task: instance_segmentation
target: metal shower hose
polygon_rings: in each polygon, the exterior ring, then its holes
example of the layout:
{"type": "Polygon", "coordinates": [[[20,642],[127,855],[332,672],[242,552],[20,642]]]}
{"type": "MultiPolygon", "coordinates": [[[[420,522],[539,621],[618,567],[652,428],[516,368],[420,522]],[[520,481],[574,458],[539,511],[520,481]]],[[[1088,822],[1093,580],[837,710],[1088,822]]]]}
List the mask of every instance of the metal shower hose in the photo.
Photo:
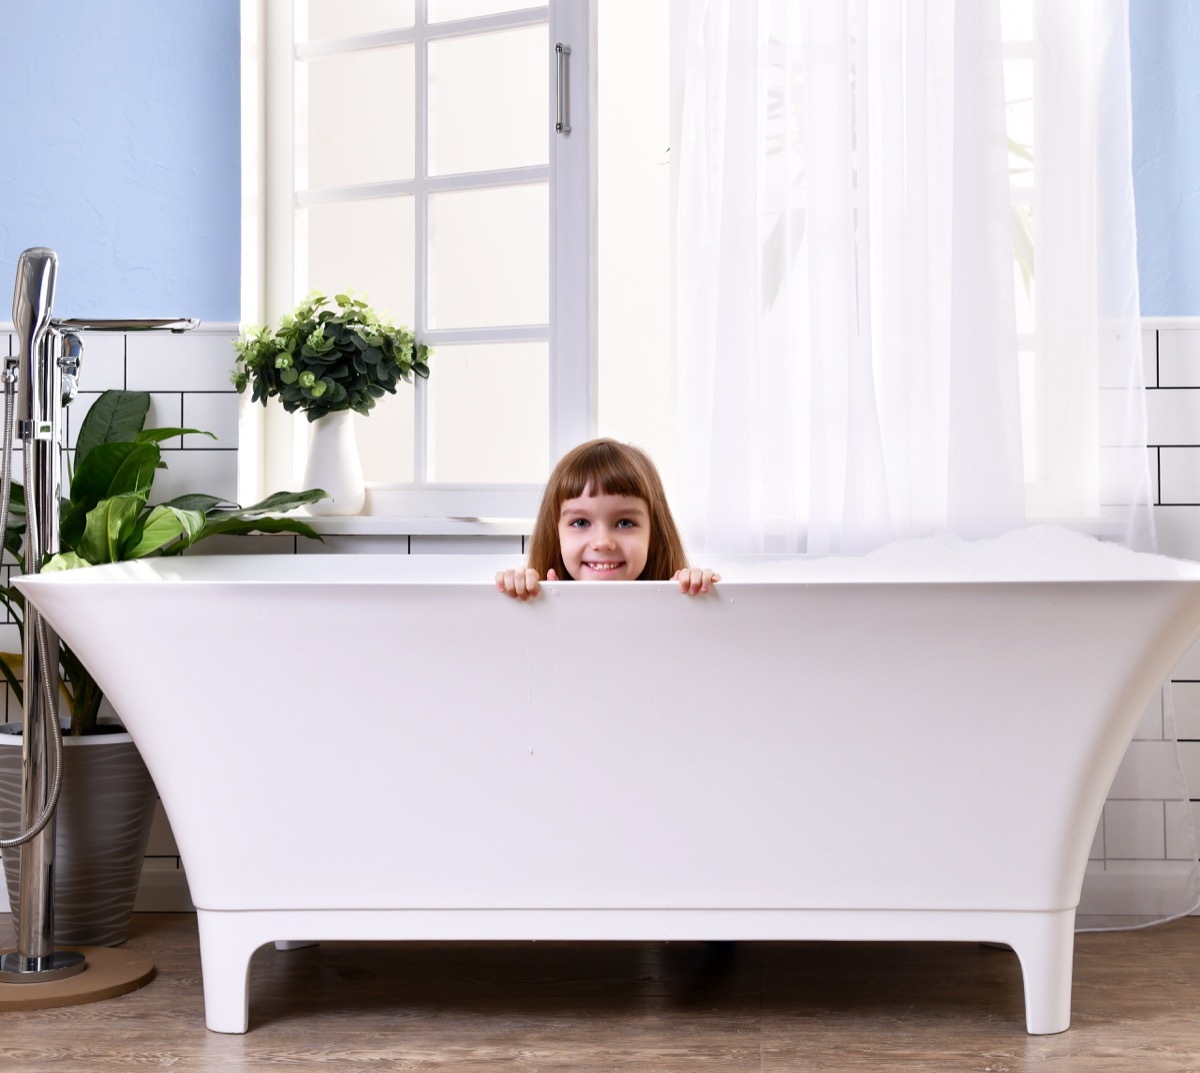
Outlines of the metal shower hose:
{"type": "MultiPolygon", "coordinates": [[[[49,654],[44,624],[40,615],[33,611],[33,628],[41,672],[38,676],[38,685],[42,692],[44,728],[43,747],[50,750],[46,768],[49,774],[49,793],[41,813],[29,829],[10,839],[0,839],[0,849],[13,849],[30,841],[41,833],[53,817],[61,792],[63,749],[54,692],[51,682],[49,654]]],[[[6,537],[11,491],[12,434],[16,372],[10,364],[3,373],[5,395],[0,470],[0,542],[6,537]]],[[[39,545],[35,510],[30,509],[29,499],[33,485],[33,452],[27,443],[23,451],[26,499],[26,522],[27,573],[39,573],[42,565],[37,550],[39,545]],[[27,559],[33,557],[32,565],[27,559]]],[[[28,625],[30,616],[27,609],[26,621],[28,625]]]]}

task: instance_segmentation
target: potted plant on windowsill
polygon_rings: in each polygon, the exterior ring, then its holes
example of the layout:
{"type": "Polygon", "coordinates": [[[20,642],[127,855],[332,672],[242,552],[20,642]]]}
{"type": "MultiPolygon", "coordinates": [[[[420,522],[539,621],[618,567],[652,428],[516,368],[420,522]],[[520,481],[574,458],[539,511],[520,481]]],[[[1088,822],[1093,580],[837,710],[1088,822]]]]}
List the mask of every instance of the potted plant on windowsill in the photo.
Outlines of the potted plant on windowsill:
{"type": "MultiPolygon", "coordinates": [[[[323,496],[322,490],[278,494],[246,509],[206,494],[189,494],[155,506],[149,502],[156,471],[164,466],[159,443],[186,434],[211,435],[183,428],[143,428],[151,398],[144,392],[109,391],[99,396],[81,423],[69,493],[61,506],[60,540],[63,551],[43,566],[48,570],[183,552],[208,537],[220,534],[291,533],[321,539],[303,520],[279,515],[323,496]]],[[[55,896],[56,934],[61,942],[89,945],[116,945],[126,937],[157,794],[135,747],[119,725],[101,720],[102,693],[90,672],[66,645],[60,645],[60,717],[66,708],[63,791],[59,801],[55,896]]],[[[13,837],[21,823],[21,763],[19,734],[0,734],[0,836],[13,837]]],[[[25,491],[15,483],[4,546],[22,570],[25,562],[25,491]]],[[[0,670],[17,699],[23,703],[22,654],[0,652],[0,670]]],[[[0,598],[24,639],[25,599],[11,584],[4,585],[0,598]]],[[[10,899],[16,913],[19,851],[3,854],[10,899]]]]}
{"type": "Polygon", "coordinates": [[[368,415],[383,395],[396,393],[399,381],[411,382],[413,375],[428,378],[430,349],[417,342],[410,331],[380,318],[365,301],[340,293],[332,301],[314,291],[274,328],[250,327],[234,345],[237,352],[232,380],[239,393],[251,386],[253,402],[277,398],[287,413],[304,412],[313,425],[304,484],[322,487],[330,493],[328,499],[309,506],[311,513],[352,514],[360,512],[364,501],[363,481],[350,414],[368,415]]]}

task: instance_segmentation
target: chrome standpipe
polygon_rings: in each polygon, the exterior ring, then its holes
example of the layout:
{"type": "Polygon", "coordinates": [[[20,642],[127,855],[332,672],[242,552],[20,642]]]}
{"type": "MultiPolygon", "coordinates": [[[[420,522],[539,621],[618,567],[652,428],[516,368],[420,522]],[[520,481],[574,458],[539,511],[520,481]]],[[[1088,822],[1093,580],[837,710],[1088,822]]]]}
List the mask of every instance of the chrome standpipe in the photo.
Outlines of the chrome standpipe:
{"type": "MultiPolygon", "coordinates": [[[[41,816],[50,813],[40,831],[20,846],[20,891],[17,950],[0,957],[0,983],[42,982],[65,978],[82,972],[86,963],[82,953],[54,950],[54,890],[55,820],[53,810],[61,778],[61,741],[50,740],[58,728],[56,701],[59,640],[28,603],[25,615],[23,685],[24,691],[22,831],[33,830],[41,816]],[[45,682],[53,683],[51,690],[40,687],[45,682]]],[[[58,260],[53,250],[36,248],[25,251],[19,260],[13,301],[13,321],[17,336],[17,433],[24,455],[26,507],[26,572],[37,573],[46,557],[59,550],[59,514],[61,467],[58,439],[62,407],[62,377],[58,351],[62,337],[51,321],[58,260]]],[[[1,446],[11,451],[11,442],[1,446]]]]}
{"type": "MultiPolygon", "coordinates": [[[[74,399],[83,345],[76,331],[186,331],[200,322],[185,318],[146,320],[52,320],[58,256],[48,248],[31,248],[19,258],[12,313],[19,353],[5,363],[2,377],[5,390],[6,427],[11,425],[13,388],[16,392],[16,431],[24,457],[26,511],[25,572],[37,574],[46,558],[60,551],[61,447],[62,410],[74,399]]],[[[25,608],[23,689],[24,705],[21,834],[3,843],[5,853],[20,846],[20,873],[17,950],[0,955],[0,985],[52,982],[81,974],[88,962],[82,952],[54,950],[54,902],[55,810],[61,785],[62,743],[56,703],[59,689],[59,639],[28,601],[25,608]]],[[[100,984],[71,987],[70,996],[41,1004],[63,1005],[118,994],[140,985],[153,974],[153,965],[125,955],[100,984]]],[[[0,496],[0,528],[7,518],[12,436],[6,432],[0,496]]],[[[100,964],[106,961],[103,949],[89,948],[89,958],[100,964]]]]}

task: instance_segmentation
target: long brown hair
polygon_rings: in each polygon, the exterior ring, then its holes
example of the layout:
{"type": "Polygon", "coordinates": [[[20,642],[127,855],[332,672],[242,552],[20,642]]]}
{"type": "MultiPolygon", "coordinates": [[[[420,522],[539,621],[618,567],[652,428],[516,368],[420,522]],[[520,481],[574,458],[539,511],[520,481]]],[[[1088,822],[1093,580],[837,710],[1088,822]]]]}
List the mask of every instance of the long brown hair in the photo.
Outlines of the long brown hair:
{"type": "Polygon", "coordinates": [[[675,572],[688,565],[683,543],[669,508],[658,471],[649,457],[639,448],[606,438],[586,442],[572,449],[556,465],[547,483],[535,523],[530,544],[529,565],[544,579],[552,568],[560,580],[570,580],[561,553],[558,526],[562,503],[585,494],[628,496],[643,499],[648,506],[650,533],[647,563],[638,580],[669,580],[675,572]]]}

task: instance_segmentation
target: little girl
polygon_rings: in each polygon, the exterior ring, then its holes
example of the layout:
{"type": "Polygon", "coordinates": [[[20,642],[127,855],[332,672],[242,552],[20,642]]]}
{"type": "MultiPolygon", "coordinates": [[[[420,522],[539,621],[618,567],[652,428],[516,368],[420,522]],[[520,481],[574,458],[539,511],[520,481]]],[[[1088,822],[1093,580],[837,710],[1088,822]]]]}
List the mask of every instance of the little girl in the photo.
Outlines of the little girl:
{"type": "Polygon", "coordinates": [[[720,577],[711,570],[689,566],[655,466],[643,450],[609,439],[595,439],[573,449],[562,458],[548,480],[530,542],[528,567],[497,572],[497,590],[522,601],[538,594],[540,580],[667,580],[678,582],[681,593],[694,594],[707,592],[720,577]]]}

